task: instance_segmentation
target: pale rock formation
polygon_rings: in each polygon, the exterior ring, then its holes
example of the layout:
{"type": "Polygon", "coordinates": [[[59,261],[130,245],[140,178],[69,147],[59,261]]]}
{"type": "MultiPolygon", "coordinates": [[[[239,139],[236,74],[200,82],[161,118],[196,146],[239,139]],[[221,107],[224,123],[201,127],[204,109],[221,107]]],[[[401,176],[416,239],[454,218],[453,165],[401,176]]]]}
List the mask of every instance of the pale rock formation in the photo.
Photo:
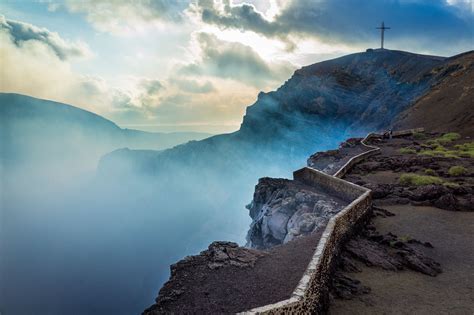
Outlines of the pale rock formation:
{"type": "Polygon", "coordinates": [[[262,178],[256,187],[253,201],[248,207],[251,216],[253,220],[247,238],[248,243],[247,246],[262,249],[289,242],[298,236],[307,235],[316,230],[325,226],[328,219],[343,208],[345,203],[340,200],[328,197],[324,192],[297,182],[284,179],[262,178]]]}

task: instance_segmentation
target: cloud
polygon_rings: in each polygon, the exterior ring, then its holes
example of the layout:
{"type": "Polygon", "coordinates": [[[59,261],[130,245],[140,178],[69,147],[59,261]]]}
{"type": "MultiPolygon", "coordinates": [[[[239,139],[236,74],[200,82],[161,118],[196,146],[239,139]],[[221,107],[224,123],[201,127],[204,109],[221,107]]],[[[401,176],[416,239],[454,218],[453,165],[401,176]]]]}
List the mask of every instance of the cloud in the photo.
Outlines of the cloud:
{"type": "Polygon", "coordinates": [[[176,85],[176,86],[183,91],[196,94],[207,93],[209,93],[215,91],[216,89],[213,84],[209,81],[205,81],[204,83],[200,84],[198,81],[190,79],[176,78],[171,78],[169,82],[172,84],[176,85]]]}
{"type": "Polygon", "coordinates": [[[60,58],[57,53],[42,41],[29,39],[18,46],[8,29],[1,28],[0,33],[0,65],[1,73],[0,92],[14,92],[57,101],[76,106],[100,114],[121,124],[188,124],[218,123],[225,124],[229,121],[238,125],[238,121],[243,113],[246,105],[252,102],[258,91],[242,83],[220,78],[201,78],[173,75],[172,77],[158,80],[153,78],[137,76],[118,76],[114,86],[99,75],[84,75],[74,72],[69,59],[60,58]],[[236,96],[235,89],[240,90],[236,96]]]}
{"type": "Polygon", "coordinates": [[[446,1],[449,5],[458,6],[460,9],[468,11],[474,12],[474,2],[471,0],[446,0],[446,1]]]}
{"type": "Polygon", "coordinates": [[[74,42],[68,41],[60,37],[58,33],[52,32],[45,28],[40,28],[31,24],[6,19],[5,17],[0,15],[0,30],[6,33],[11,37],[14,44],[18,47],[29,41],[34,41],[42,44],[46,46],[50,49],[62,60],[74,58],[88,57],[92,55],[92,54],[87,44],[79,41],[74,42]]]}
{"type": "Polygon", "coordinates": [[[263,15],[263,14],[257,11],[254,5],[245,3],[238,5],[231,5],[229,1],[226,1],[222,10],[218,10],[214,2],[212,1],[199,1],[202,11],[202,20],[207,23],[214,24],[227,28],[235,28],[245,30],[251,30],[268,36],[285,35],[278,31],[278,28],[275,23],[268,21],[263,15]]]}
{"type": "MultiPolygon", "coordinates": [[[[0,92],[13,92],[61,102],[77,106],[101,114],[107,114],[114,110],[112,105],[114,90],[104,79],[99,76],[82,75],[73,71],[70,62],[71,56],[76,56],[77,52],[73,53],[62,46],[58,46],[54,49],[52,48],[53,42],[58,43],[57,39],[60,38],[58,34],[43,30],[43,37],[34,37],[35,32],[30,31],[40,29],[35,26],[20,22],[15,22],[15,25],[27,25],[30,32],[23,32],[30,36],[12,37],[12,28],[0,27],[0,92]],[[52,41],[48,34],[55,34],[52,41]],[[57,53],[60,47],[62,53],[57,53]]],[[[13,34],[21,34],[16,29],[13,34]]]]}
{"type": "Polygon", "coordinates": [[[250,47],[237,42],[229,42],[220,40],[214,35],[206,33],[197,33],[196,39],[200,48],[200,58],[193,63],[184,66],[177,71],[182,75],[207,76],[211,76],[237,80],[258,87],[263,88],[276,81],[280,82],[288,77],[294,71],[295,67],[289,63],[285,62],[277,62],[269,63],[265,61],[250,47]]]}
{"type": "Polygon", "coordinates": [[[131,80],[132,91],[127,91],[120,89],[116,90],[112,93],[113,97],[111,104],[115,110],[107,116],[120,124],[139,126],[145,124],[149,127],[153,125],[177,126],[182,125],[201,125],[216,124],[223,125],[232,124],[237,128],[247,105],[254,101],[258,91],[254,88],[232,80],[220,79],[214,82],[208,81],[201,83],[191,79],[180,78],[171,78],[163,82],[163,88],[155,94],[149,94],[143,86],[134,85],[131,80]],[[235,90],[240,91],[236,95],[235,90]]]}
{"type": "MultiPolygon", "coordinates": [[[[116,34],[123,34],[129,31],[143,28],[150,24],[161,22],[168,23],[175,23],[183,21],[184,10],[189,6],[189,0],[142,0],[138,1],[118,0],[85,0],[81,1],[67,0],[64,5],[70,12],[85,14],[87,20],[97,29],[103,32],[108,32],[116,34]]],[[[51,7],[52,10],[58,9],[57,5],[51,7]]]]}
{"type": "Polygon", "coordinates": [[[158,80],[150,79],[145,79],[141,81],[140,85],[143,86],[148,94],[152,94],[152,95],[157,93],[164,88],[163,87],[162,83],[158,80]]]}
{"type": "Polygon", "coordinates": [[[160,124],[173,124],[216,123],[231,120],[234,124],[237,116],[239,121],[246,106],[252,101],[258,91],[254,88],[230,79],[214,78],[193,78],[180,75],[174,75],[166,79],[159,81],[145,78],[125,77],[123,84],[130,89],[117,89],[112,92],[113,98],[110,105],[116,110],[109,116],[118,122],[128,124],[140,124],[144,122],[160,124]],[[235,95],[235,89],[239,89],[239,95],[235,95]],[[150,89],[151,86],[160,87],[157,89],[150,89]]]}
{"type": "MultiPolygon", "coordinates": [[[[189,52],[194,60],[189,62],[170,65],[171,71],[169,75],[164,74],[158,79],[151,76],[117,74],[111,82],[96,74],[85,75],[74,71],[72,55],[60,54],[45,41],[52,36],[20,37],[12,37],[12,27],[5,21],[5,25],[10,26],[0,28],[0,66],[2,79],[0,85],[0,92],[14,92],[57,101],[73,105],[97,113],[124,125],[160,124],[167,125],[202,125],[206,124],[238,126],[247,105],[253,103],[260,89],[273,89],[292,73],[294,66],[288,63],[266,61],[252,48],[236,42],[228,42],[206,33],[194,33],[189,52]]],[[[45,30],[45,34],[55,34],[56,38],[62,39],[58,34],[45,30]]],[[[29,30],[35,30],[40,28],[28,24],[29,30]]],[[[19,25],[27,25],[22,22],[15,22],[19,25]]],[[[63,39],[61,43],[70,43],[63,39]]]]}
{"type": "Polygon", "coordinates": [[[472,40],[472,29],[474,18],[472,10],[461,10],[468,6],[465,1],[453,1],[449,3],[443,0],[419,0],[415,1],[407,0],[379,0],[375,1],[349,0],[298,0],[294,0],[277,14],[273,19],[269,20],[252,5],[244,3],[235,5],[228,1],[224,1],[224,5],[218,6],[212,1],[199,1],[197,7],[203,22],[215,25],[223,29],[231,28],[246,31],[252,31],[270,38],[277,38],[292,43],[292,37],[303,37],[311,36],[331,42],[342,42],[354,44],[366,43],[372,40],[376,35],[374,27],[383,20],[391,24],[392,30],[389,36],[394,41],[403,41],[409,38],[413,42],[417,40],[424,44],[429,44],[436,47],[453,44],[465,45],[472,40]]]}
{"type": "Polygon", "coordinates": [[[210,79],[214,82],[207,82],[211,85],[215,87],[214,91],[206,93],[195,93],[195,91],[187,91],[181,88],[169,88],[160,96],[159,101],[155,106],[148,108],[148,116],[152,121],[162,124],[232,124],[237,127],[239,123],[247,105],[255,101],[255,98],[258,92],[255,88],[233,80],[227,79],[210,79]],[[234,93],[237,89],[240,93],[234,93]]]}

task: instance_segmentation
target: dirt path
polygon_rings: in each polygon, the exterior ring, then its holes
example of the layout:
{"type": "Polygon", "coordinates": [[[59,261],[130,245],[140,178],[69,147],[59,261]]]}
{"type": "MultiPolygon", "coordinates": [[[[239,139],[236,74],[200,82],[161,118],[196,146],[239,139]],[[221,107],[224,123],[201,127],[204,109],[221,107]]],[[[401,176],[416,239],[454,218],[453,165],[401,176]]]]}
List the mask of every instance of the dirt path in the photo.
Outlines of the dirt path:
{"type": "MultiPolygon", "coordinates": [[[[231,263],[219,268],[209,269],[210,263],[209,254],[193,256],[192,260],[186,259],[178,263],[170,281],[161,290],[157,303],[143,313],[148,315],[173,313],[178,314],[228,314],[240,312],[260,306],[274,303],[289,298],[300,280],[316,248],[323,229],[309,236],[298,238],[286,244],[275,247],[268,251],[253,251],[259,255],[264,254],[257,258],[254,266],[238,266],[231,263]]],[[[238,248],[237,253],[243,257],[242,248],[238,248]]]]}
{"type": "Polygon", "coordinates": [[[439,276],[432,277],[411,271],[395,272],[361,266],[362,272],[350,275],[371,288],[371,293],[352,300],[335,300],[330,310],[330,314],[474,314],[474,251],[472,244],[474,233],[474,212],[452,212],[431,207],[416,207],[408,205],[396,205],[383,207],[397,215],[392,217],[375,219],[375,226],[380,233],[386,233],[391,232],[401,236],[408,236],[423,241],[429,241],[435,249],[427,249],[429,255],[441,264],[443,271],[439,276]]]}

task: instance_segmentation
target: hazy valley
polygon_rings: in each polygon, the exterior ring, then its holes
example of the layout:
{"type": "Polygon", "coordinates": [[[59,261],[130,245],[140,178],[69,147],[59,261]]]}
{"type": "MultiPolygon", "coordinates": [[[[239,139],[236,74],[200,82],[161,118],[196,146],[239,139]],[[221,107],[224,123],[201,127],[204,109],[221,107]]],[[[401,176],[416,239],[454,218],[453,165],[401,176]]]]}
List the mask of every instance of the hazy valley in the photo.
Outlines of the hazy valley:
{"type": "Polygon", "coordinates": [[[263,176],[289,177],[293,170],[304,165],[311,153],[335,148],[346,138],[364,135],[370,131],[387,129],[396,121],[403,125],[400,114],[411,110],[411,106],[451,78],[473,66],[460,59],[452,59],[387,50],[372,50],[322,62],[299,69],[277,91],[259,94],[255,103],[248,107],[239,131],[210,137],[206,134],[156,134],[124,129],[99,116],[68,105],[40,100],[17,94],[0,94],[2,180],[1,273],[0,287],[6,312],[27,314],[39,309],[43,313],[62,313],[69,309],[84,313],[102,313],[127,314],[139,312],[152,303],[161,285],[169,276],[169,265],[189,254],[196,254],[214,240],[229,240],[243,245],[251,220],[245,206],[251,201],[255,183],[263,176]],[[28,296],[28,303],[22,303],[24,296],[28,296]]]}

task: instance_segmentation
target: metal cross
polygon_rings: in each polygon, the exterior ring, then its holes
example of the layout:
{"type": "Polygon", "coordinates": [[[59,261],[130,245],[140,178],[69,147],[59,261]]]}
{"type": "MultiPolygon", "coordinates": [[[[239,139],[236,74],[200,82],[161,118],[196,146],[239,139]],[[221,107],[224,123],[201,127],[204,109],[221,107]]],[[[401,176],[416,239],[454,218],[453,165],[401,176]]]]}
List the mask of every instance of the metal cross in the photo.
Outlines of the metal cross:
{"type": "Polygon", "coordinates": [[[381,31],[381,49],[384,49],[384,34],[385,30],[390,29],[390,27],[385,27],[384,22],[382,22],[381,27],[377,27],[376,29],[380,29],[381,31]]]}

